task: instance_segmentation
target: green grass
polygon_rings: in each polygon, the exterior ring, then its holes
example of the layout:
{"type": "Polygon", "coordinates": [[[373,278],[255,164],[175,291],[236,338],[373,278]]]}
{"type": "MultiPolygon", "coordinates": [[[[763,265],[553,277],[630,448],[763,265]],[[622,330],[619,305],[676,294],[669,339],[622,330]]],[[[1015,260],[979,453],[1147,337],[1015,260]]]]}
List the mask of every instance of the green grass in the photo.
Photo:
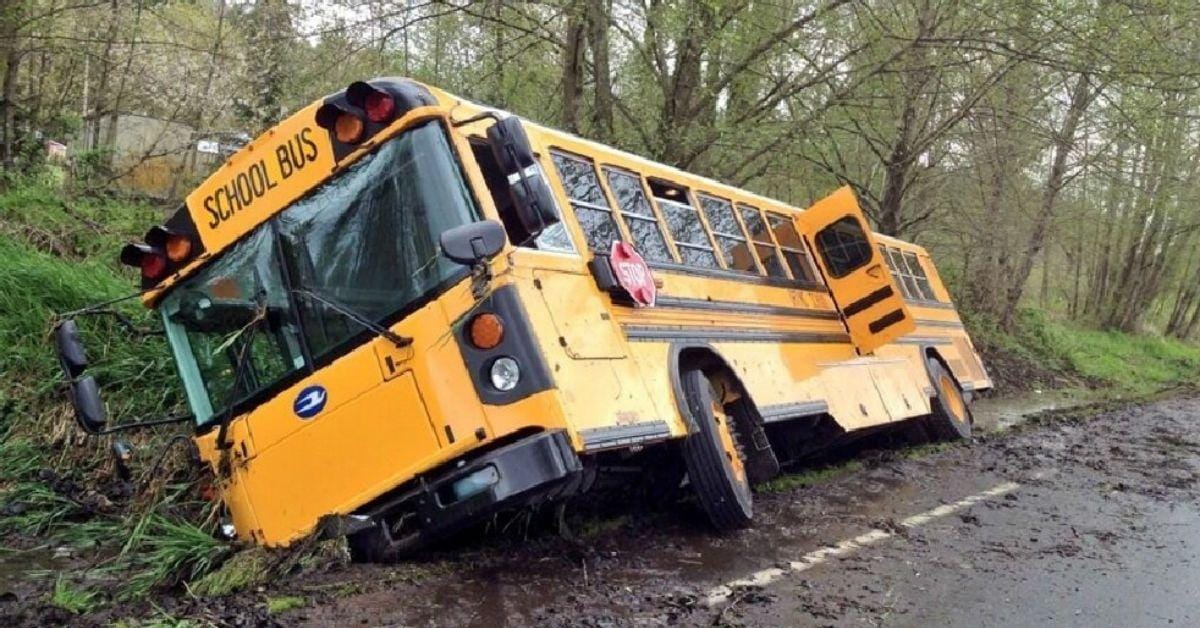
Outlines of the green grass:
{"type": "Polygon", "coordinates": [[[307,602],[306,598],[299,596],[282,596],[278,597],[267,597],[267,611],[269,615],[277,615],[298,608],[303,607],[307,602]]]}
{"type": "MultiPolygon", "coordinates": [[[[0,426],[19,421],[37,421],[43,430],[66,413],[61,377],[54,354],[50,333],[55,315],[83,307],[91,303],[133,293],[132,282],[115,274],[111,268],[99,262],[61,259],[0,235],[0,347],[0,372],[4,376],[0,386],[0,426]]],[[[112,418],[120,419],[157,413],[174,407],[182,399],[165,344],[160,336],[133,337],[111,317],[87,316],[78,319],[91,362],[88,373],[95,376],[103,388],[112,418]]],[[[154,324],[151,314],[132,301],[120,309],[143,327],[154,324]]]]}
{"type": "Polygon", "coordinates": [[[271,557],[264,548],[251,547],[234,554],[219,567],[187,584],[188,590],[194,595],[202,597],[221,597],[263,582],[267,579],[271,571],[271,557]]]}
{"type": "Polygon", "coordinates": [[[589,518],[584,522],[579,534],[582,538],[588,538],[597,536],[615,531],[627,525],[631,520],[630,515],[621,515],[616,517],[606,518],[589,518]]]}
{"type": "Polygon", "coordinates": [[[900,452],[903,457],[910,459],[919,459],[958,447],[962,443],[952,442],[936,442],[917,446],[907,447],[900,452]]]}
{"type": "Polygon", "coordinates": [[[769,493],[785,492],[826,482],[862,469],[864,465],[861,461],[852,460],[844,463],[809,470],[799,473],[781,475],[757,486],[758,491],[769,493]]]}
{"type": "MultiPolygon", "coordinates": [[[[0,540],[17,534],[75,548],[109,547],[118,557],[100,570],[121,573],[119,588],[134,596],[205,573],[225,555],[226,545],[214,539],[207,528],[188,522],[186,504],[175,503],[186,490],[168,490],[157,500],[137,499],[128,504],[84,505],[86,489],[110,484],[112,469],[108,461],[108,439],[80,439],[66,396],[66,386],[55,358],[50,333],[56,314],[136,292],[135,272],[119,267],[115,258],[120,246],[165,217],[163,210],[111,198],[74,198],[60,193],[47,182],[33,179],[10,182],[0,195],[0,370],[0,502],[20,509],[19,514],[0,518],[0,540]],[[163,501],[172,502],[169,516],[158,512],[163,501]]],[[[87,371],[100,382],[111,422],[163,417],[181,406],[183,398],[162,336],[133,337],[111,317],[85,316],[78,319],[91,363],[87,371]]],[[[140,454],[137,463],[148,464],[172,431],[164,429],[127,436],[140,454]]],[[[134,299],[116,306],[139,327],[154,327],[155,317],[134,299]]],[[[56,582],[52,598],[65,608],[81,598],[66,580],[56,582]]]]}
{"type": "Polygon", "coordinates": [[[1200,383],[1200,345],[1147,334],[1133,334],[1093,329],[1081,323],[1054,319],[1041,311],[1026,309],[1018,313],[1013,332],[1004,332],[992,321],[964,311],[963,315],[976,346],[985,349],[985,353],[1005,355],[1002,368],[1021,368],[1023,364],[1031,367],[1022,377],[1034,377],[1030,387],[1060,387],[1065,379],[1070,383],[1109,387],[1119,394],[1142,395],[1179,385],[1200,383]]]}
{"type": "Polygon", "coordinates": [[[139,599],[155,588],[194,581],[215,570],[232,553],[229,544],[216,539],[208,528],[186,521],[177,520],[152,512],[143,516],[134,527],[117,561],[110,567],[111,571],[125,574],[124,594],[139,599]]]}
{"type": "Polygon", "coordinates": [[[1085,329],[1052,322],[1047,328],[1055,350],[1059,353],[1073,371],[1092,379],[1099,380],[1134,394],[1147,394],[1176,385],[1200,382],[1200,346],[1162,337],[1085,329]]]}
{"type": "Polygon", "coordinates": [[[59,257],[77,259],[98,259],[115,266],[119,243],[140,237],[152,225],[162,221],[166,215],[164,209],[114,196],[89,196],[65,194],[52,180],[36,177],[27,177],[13,182],[0,193],[0,234],[32,245],[36,248],[59,257]]]}
{"type": "Polygon", "coordinates": [[[75,614],[87,613],[98,605],[99,593],[77,587],[71,583],[64,576],[59,576],[56,580],[49,602],[53,606],[75,614]]]}
{"type": "Polygon", "coordinates": [[[156,615],[147,618],[135,619],[121,619],[111,623],[110,628],[191,628],[209,624],[202,624],[189,619],[176,617],[156,607],[156,615]]]}

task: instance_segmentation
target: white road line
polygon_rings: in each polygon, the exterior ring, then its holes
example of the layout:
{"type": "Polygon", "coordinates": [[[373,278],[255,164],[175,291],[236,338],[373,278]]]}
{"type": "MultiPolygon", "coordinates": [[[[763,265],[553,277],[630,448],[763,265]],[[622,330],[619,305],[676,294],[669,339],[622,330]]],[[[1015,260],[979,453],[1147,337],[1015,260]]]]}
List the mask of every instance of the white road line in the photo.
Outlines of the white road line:
{"type": "MultiPolygon", "coordinates": [[[[866,533],[808,553],[797,560],[791,561],[784,566],[760,570],[740,579],[734,580],[710,589],[705,598],[708,605],[713,606],[727,601],[738,587],[765,586],[787,575],[801,572],[821,564],[832,558],[848,555],[859,549],[867,547],[892,537],[896,534],[880,529],[871,529],[866,533]]],[[[996,486],[953,503],[942,505],[928,511],[900,520],[899,525],[908,528],[915,528],[966,509],[980,502],[1016,491],[1021,485],[1014,482],[1005,482],[996,486]]]]}

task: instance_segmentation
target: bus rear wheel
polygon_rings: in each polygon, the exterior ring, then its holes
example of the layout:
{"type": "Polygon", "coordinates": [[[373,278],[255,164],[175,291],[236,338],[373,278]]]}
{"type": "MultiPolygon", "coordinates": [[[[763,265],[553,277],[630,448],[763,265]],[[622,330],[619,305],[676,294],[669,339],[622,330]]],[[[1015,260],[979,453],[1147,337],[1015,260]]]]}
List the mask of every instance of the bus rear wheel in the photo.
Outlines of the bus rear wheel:
{"type": "Polygon", "coordinates": [[[947,441],[966,440],[971,438],[973,420],[968,406],[957,382],[948,370],[935,358],[931,356],[926,358],[928,371],[935,393],[931,403],[932,414],[926,419],[926,426],[930,435],[937,441],[947,441]]]}
{"type": "Polygon", "coordinates": [[[753,512],[752,496],[743,453],[737,439],[738,429],[734,422],[744,418],[728,413],[713,385],[701,370],[695,369],[683,373],[681,384],[688,411],[696,430],[683,441],[683,456],[687,467],[689,482],[713,525],[722,532],[745,528],[751,524],[753,512]]]}

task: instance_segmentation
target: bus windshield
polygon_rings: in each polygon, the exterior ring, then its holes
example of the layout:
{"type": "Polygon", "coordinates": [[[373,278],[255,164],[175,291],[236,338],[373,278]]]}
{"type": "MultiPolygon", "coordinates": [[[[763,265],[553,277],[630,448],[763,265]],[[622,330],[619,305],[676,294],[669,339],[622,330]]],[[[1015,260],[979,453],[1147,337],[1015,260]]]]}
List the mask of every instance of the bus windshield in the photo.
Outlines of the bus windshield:
{"type": "Polygon", "coordinates": [[[388,325],[437,294],[465,271],[439,254],[438,237],[445,230],[477,220],[478,213],[444,131],[439,123],[431,120],[404,132],[275,216],[192,277],[180,283],[163,299],[160,309],[196,421],[202,425],[224,411],[231,400],[243,410],[357,345],[369,331],[323,301],[336,303],[372,321],[388,325]],[[304,293],[319,294],[320,300],[305,298],[304,293]]]}

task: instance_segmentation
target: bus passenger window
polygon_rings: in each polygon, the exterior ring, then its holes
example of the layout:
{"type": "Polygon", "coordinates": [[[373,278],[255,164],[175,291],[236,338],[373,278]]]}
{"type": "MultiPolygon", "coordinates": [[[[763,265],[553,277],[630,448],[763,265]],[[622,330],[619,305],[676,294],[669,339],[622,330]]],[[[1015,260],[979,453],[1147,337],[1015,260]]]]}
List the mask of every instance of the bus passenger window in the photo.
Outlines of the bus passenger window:
{"type": "Polygon", "coordinates": [[[873,256],[870,245],[859,221],[850,216],[845,216],[822,229],[816,236],[816,245],[833,277],[840,278],[869,263],[873,256]]]}
{"type": "Polygon", "coordinates": [[[783,254],[783,258],[788,262],[793,276],[798,283],[813,284],[821,284],[812,259],[805,243],[796,230],[793,220],[789,217],[783,215],[767,212],[769,224],[783,254]]]}
{"type": "Polygon", "coordinates": [[[758,209],[747,205],[739,205],[738,209],[748,233],[755,243],[755,248],[762,265],[768,276],[785,279],[788,277],[775,244],[758,209]]]}
{"type": "Polygon", "coordinates": [[[912,298],[906,277],[900,271],[892,255],[892,249],[881,244],[877,246],[879,253],[900,288],[902,293],[905,298],[912,298]]]}
{"type": "Polygon", "coordinates": [[[698,212],[688,201],[686,189],[660,180],[649,179],[652,193],[667,223],[668,228],[677,246],[684,264],[705,268],[719,269],[720,266],[698,212]]]}
{"type": "Polygon", "coordinates": [[[668,247],[660,225],[643,191],[640,176],[610,168],[604,168],[610,188],[628,227],[633,243],[639,252],[647,261],[674,262],[673,255],[668,247]]]}
{"type": "Polygon", "coordinates": [[[911,252],[903,252],[902,255],[915,285],[920,298],[926,300],[936,300],[931,288],[928,278],[916,255],[911,252]]]}
{"type": "Polygon", "coordinates": [[[745,233],[734,215],[732,205],[726,200],[699,194],[698,197],[708,223],[724,255],[730,269],[754,273],[759,273],[757,264],[750,250],[745,233]]]}
{"type": "Polygon", "coordinates": [[[908,271],[903,259],[901,252],[897,249],[890,247],[885,247],[886,254],[884,258],[899,283],[904,297],[908,299],[917,299],[921,298],[916,284],[911,275],[908,271]]]}
{"type": "Polygon", "coordinates": [[[613,242],[621,240],[621,235],[601,187],[592,163],[588,160],[552,151],[551,156],[580,226],[592,251],[607,253],[611,250],[613,242]]]}
{"type": "Polygon", "coordinates": [[[472,140],[470,144],[476,161],[483,175],[490,196],[505,227],[509,240],[516,246],[532,249],[574,253],[575,249],[565,226],[561,221],[546,228],[536,239],[530,238],[515,215],[512,198],[509,192],[507,179],[501,171],[487,142],[472,140]]]}

